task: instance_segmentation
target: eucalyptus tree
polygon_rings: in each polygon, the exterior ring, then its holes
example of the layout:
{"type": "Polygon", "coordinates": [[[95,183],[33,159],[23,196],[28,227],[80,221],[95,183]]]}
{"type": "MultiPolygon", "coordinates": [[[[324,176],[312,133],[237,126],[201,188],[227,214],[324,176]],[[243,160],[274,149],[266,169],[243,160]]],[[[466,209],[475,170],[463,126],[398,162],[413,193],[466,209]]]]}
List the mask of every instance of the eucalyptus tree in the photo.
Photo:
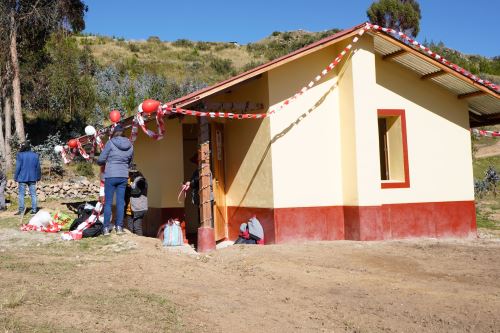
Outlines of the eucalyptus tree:
{"type": "Polygon", "coordinates": [[[415,37],[417,36],[420,30],[420,21],[422,17],[421,13],[420,6],[417,0],[380,0],[373,3],[367,10],[367,15],[371,23],[385,27],[389,27],[401,31],[410,36],[415,37]]]}

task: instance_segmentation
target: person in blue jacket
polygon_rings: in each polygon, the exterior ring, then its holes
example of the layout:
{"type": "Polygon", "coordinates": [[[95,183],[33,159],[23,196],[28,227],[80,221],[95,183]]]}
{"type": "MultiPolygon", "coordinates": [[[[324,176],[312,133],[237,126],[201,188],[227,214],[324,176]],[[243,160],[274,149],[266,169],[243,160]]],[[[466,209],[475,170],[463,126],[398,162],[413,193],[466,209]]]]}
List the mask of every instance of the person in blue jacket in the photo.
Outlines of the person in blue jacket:
{"type": "Polygon", "coordinates": [[[41,179],[41,171],[39,157],[36,153],[31,151],[30,143],[26,142],[22,144],[16,158],[16,167],[14,179],[18,184],[18,204],[19,208],[17,213],[15,215],[24,214],[25,208],[25,200],[24,200],[26,188],[27,186],[30,192],[32,205],[31,206],[31,214],[35,214],[37,210],[36,182],[41,179]]]}
{"type": "Polygon", "coordinates": [[[111,139],[107,142],[96,163],[100,165],[105,165],[105,169],[104,176],[105,180],[104,189],[105,193],[104,216],[104,224],[103,235],[109,235],[111,230],[110,225],[113,197],[116,191],[116,209],[115,226],[117,234],[123,234],[123,223],[125,203],[125,193],[128,181],[129,171],[129,167],[133,158],[133,146],[128,138],[123,137],[124,129],[119,123],[114,129],[111,139]]]}

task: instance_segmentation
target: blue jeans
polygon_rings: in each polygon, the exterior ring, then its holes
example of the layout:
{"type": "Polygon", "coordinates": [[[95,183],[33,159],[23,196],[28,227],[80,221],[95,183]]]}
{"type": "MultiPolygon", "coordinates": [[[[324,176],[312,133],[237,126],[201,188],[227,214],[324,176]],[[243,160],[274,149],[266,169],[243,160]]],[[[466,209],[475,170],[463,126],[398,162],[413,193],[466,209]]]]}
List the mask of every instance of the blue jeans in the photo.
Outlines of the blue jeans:
{"type": "Polygon", "coordinates": [[[25,201],[26,185],[27,187],[28,185],[31,198],[31,211],[36,213],[37,209],[36,184],[36,182],[19,182],[18,202],[19,210],[20,212],[24,212],[25,208],[25,201]]]}
{"type": "Polygon", "coordinates": [[[105,179],[105,187],[104,189],[105,193],[104,216],[104,227],[108,229],[110,225],[113,197],[116,191],[116,212],[114,221],[115,227],[123,227],[123,223],[125,203],[125,194],[128,178],[124,177],[112,177],[105,179]]]}

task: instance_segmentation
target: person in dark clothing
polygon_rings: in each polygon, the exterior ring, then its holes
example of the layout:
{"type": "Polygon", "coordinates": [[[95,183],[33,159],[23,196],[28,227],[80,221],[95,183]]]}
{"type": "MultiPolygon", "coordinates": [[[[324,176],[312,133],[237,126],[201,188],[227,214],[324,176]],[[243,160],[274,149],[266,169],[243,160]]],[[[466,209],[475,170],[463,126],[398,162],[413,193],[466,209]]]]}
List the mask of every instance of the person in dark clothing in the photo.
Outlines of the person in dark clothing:
{"type": "Polygon", "coordinates": [[[103,235],[110,235],[110,225],[113,197],[116,191],[116,216],[114,222],[117,234],[123,234],[123,221],[125,205],[125,194],[128,178],[128,174],[129,166],[133,158],[133,147],[129,139],[123,137],[123,133],[124,129],[121,125],[117,125],[114,129],[111,139],[106,144],[97,161],[97,165],[105,165],[105,173],[104,171],[105,185],[104,224],[103,235]]]}
{"type": "Polygon", "coordinates": [[[7,181],[5,180],[7,180],[4,172],[0,168],[0,211],[3,211],[7,209],[6,207],[5,198],[5,189],[7,181]]]}
{"type": "Polygon", "coordinates": [[[32,205],[31,210],[31,214],[35,214],[37,210],[36,182],[41,179],[41,171],[39,158],[38,154],[31,151],[30,143],[26,142],[21,147],[16,158],[16,168],[14,176],[14,180],[18,183],[18,204],[19,208],[17,213],[15,215],[24,214],[25,206],[25,202],[24,198],[26,189],[27,186],[30,192],[32,205]]]}
{"type": "Polygon", "coordinates": [[[127,217],[127,221],[128,229],[133,233],[142,237],[143,233],[142,228],[142,223],[148,209],[148,205],[147,194],[148,185],[146,180],[142,173],[135,169],[135,167],[132,167],[130,173],[130,192],[129,190],[130,196],[129,198],[130,202],[130,213],[127,217]]]}

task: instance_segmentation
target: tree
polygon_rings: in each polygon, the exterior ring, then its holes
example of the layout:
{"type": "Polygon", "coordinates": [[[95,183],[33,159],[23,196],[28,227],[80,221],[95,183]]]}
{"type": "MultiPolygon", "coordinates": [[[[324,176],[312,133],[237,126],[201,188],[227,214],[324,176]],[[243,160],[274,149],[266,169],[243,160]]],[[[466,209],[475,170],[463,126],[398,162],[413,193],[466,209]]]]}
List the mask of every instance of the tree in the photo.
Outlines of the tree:
{"type": "Polygon", "coordinates": [[[10,122],[9,112],[12,100],[12,109],[14,117],[16,137],[21,141],[25,141],[25,135],[22,108],[22,99],[21,64],[23,60],[23,56],[43,49],[46,41],[53,31],[80,31],[84,29],[84,13],[88,9],[82,0],[1,0],[0,5],[0,54],[2,70],[2,95],[4,110],[6,132],[4,138],[4,147],[8,147],[10,132],[6,130],[10,122]]]}
{"type": "Polygon", "coordinates": [[[421,15],[420,6],[417,0],[379,0],[378,2],[374,2],[367,10],[367,15],[371,23],[384,27],[389,27],[401,31],[410,36],[415,37],[418,35],[420,28],[420,21],[422,17],[421,15]]]}
{"type": "Polygon", "coordinates": [[[21,105],[21,85],[19,57],[19,41],[23,44],[24,49],[29,49],[33,47],[38,48],[42,47],[46,39],[54,30],[66,30],[79,31],[83,30],[85,26],[83,16],[88,7],[80,0],[7,0],[2,2],[0,9],[0,15],[9,19],[0,21],[5,24],[8,24],[7,29],[1,29],[8,31],[9,43],[10,62],[12,73],[12,90],[13,110],[17,137],[22,141],[26,138],[25,137],[21,105]]]}

